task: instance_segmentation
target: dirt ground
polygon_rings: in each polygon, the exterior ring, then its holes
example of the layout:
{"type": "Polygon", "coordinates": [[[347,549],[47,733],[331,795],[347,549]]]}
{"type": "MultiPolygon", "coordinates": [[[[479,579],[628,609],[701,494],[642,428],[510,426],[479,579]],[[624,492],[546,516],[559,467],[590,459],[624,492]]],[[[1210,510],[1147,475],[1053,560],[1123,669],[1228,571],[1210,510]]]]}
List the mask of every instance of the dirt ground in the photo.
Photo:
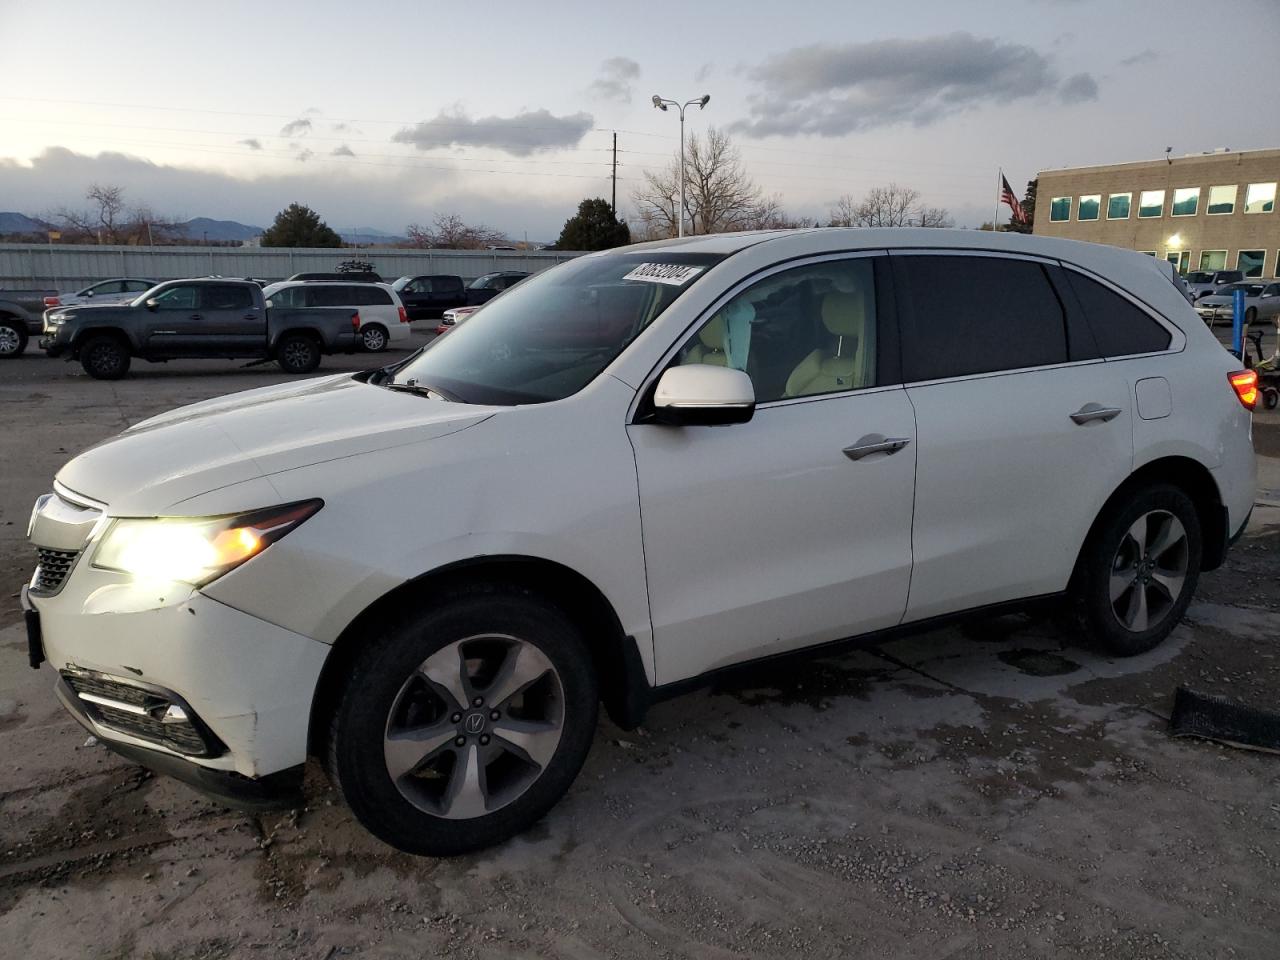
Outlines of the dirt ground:
{"type": "MultiPolygon", "coordinates": [[[[639,732],[623,733],[603,720],[585,769],[567,798],[538,827],[499,848],[454,860],[412,859],[369,838],[312,770],[308,806],[292,813],[257,817],[230,811],[171,781],[156,778],[92,743],[53,699],[51,669],[29,670],[13,594],[30,573],[25,527],[31,503],[73,452],[151,413],[188,401],[279,380],[272,367],[243,370],[224,363],[169,364],[115,384],[95,383],[58,361],[26,357],[0,370],[0,838],[0,956],[40,958],[409,957],[716,957],[1273,958],[1280,954],[1280,757],[1168,737],[1167,716],[1178,684],[1274,707],[1280,685],[1280,460],[1266,458],[1253,522],[1224,569],[1206,576],[1187,618],[1161,650],[1116,662],[1079,649],[1049,620],[1014,615],[936,631],[845,656],[768,673],[659,705],[639,732]]],[[[1280,417],[1259,415],[1258,446],[1280,455],[1280,417]]]]}

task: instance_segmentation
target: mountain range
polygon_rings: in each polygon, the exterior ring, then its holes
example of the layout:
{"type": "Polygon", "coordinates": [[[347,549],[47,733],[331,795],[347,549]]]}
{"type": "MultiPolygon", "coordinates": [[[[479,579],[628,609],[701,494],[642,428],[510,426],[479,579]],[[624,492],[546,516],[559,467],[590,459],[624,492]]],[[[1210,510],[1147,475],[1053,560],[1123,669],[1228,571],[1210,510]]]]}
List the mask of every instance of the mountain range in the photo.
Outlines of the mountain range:
{"type": "MultiPolygon", "coordinates": [[[[264,232],[264,228],[231,220],[220,220],[204,217],[197,217],[175,226],[178,233],[197,243],[209,241],[223,243],[251,240],[264,232]]],[[[57,226],[17,212],[0,212],[0,237],[41,235],[57,226]]],[[[404,236],[366,226],[355,226],[337,230],[344,242],[355,244],[393,244],[407,242],[404,236]]]]}

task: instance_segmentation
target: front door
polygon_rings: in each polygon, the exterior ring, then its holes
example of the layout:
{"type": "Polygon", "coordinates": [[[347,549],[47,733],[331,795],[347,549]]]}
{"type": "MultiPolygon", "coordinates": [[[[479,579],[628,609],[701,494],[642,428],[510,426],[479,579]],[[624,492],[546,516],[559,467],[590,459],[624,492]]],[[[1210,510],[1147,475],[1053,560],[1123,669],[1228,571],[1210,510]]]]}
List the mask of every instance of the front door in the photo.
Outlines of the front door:
{"type": "Polygon", "coordinates": [[[877,286],[888,282],[883,257],[830,258],[774,272],[728,297],[670,362],[732,365],[752,375],[758,407],[750,423],[713,427],[675,427],[639,422],[627,429],[635,451],[658,682],[671,682],[738,662],[896,625],[904,614],[911,566],[910,538],[915,462],[913,410],[880,346],[877,286]]]}

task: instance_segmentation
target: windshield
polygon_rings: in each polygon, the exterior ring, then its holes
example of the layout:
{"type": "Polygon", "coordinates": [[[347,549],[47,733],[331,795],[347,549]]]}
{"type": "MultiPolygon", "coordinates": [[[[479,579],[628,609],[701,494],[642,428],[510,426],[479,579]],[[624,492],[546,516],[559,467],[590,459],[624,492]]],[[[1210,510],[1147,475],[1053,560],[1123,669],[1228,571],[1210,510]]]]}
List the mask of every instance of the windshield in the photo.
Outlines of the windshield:
{"type": "Polygon", "coordinates": [[[471,316],[467,323],[440,337],[395,370],[390,383],[438,389],[463,402],[491,404],[539,403],[561,399],[577,392],[597,376],[642,331],[723,256],[706,254],[665,254],[660,250],[578,258],[525,280],[471,316]]]}
{"type": "Polygon", "coordinates": [[[1187,282],[1199,284],[1209,283],[1213,283],[1213,274],[1206,272],[1191,272],[1186,277],[1187,282]]]}

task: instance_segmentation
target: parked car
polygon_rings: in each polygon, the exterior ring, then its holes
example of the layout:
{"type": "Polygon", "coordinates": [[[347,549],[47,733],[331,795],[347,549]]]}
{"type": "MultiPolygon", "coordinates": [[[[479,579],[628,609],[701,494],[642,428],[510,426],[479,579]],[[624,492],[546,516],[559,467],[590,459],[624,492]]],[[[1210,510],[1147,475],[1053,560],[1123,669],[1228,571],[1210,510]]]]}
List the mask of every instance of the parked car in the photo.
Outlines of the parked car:
{"type": "Polygon", "coordinates": [[[407,313],[397,294],[388,284],[375,283],[282,281],[268,286],[264,289],[264,297],[275,306],[294,307],[359,307],[361,319],[360,333],[364,350],[374,352],[384,351],[390,343],[405,341],[411,337],[411,329],[407,313]]]}
{"type": "Polygon", "coordinates": [[[132,301],[140,294],[156,285],[156,281],[136,278],[116,278],[97,282],[74,293],[60,293],[44,299],[45,308],[93,303],[94,304],[112,304],[132,301]]]}
{"type": "Polygon", "coordinates": [[[443,312],[440,324],[434,329],[437,335],[447,332],[455,326],[480,309],[480,306],[465,306],[452,308],[443,312]]]}
{"type": "Polygon", "coordinates": [[[42,328],[41,320],[45,298],[56,295],[56,291],[46,290],[0,290],[0,359],[12,359],[23,355],[31,336],[39,336],[42,328]]]}
{"type": "Polygon", "coordinates": [[[49,356],[78,359],[87,373],[96,379],[118,379],[127,374],[132,356],[155,362],[181,358],[273,358],[286,373],[309,373],[318,367],[322,354],[354,351],[360,342],[360,313],[355,308],[296,308],[265,305],[262,287],[251,281],[215,279],[169,281],[152,288],[129,304],[57,308],[46,312],[41,346],[49,356]]]}
{"type": "Polygon", "coordinates": [[[461,277],[454,275],[426,275],[411,277],[402,277],[395,281],[393,286],[403,302],[411,320],[440,318],[446,309],[467,305],[467,294],[461,277]]]}
{"type": "Polygon", "coordinates": [[[375,283],[383,283],[383,278],[374,271],[351,271],[349,272],[305,272],[295,274],[287,278],[287,282],[306,281],[337,281],[375,283]]]}
{"type": "Polygon", "coordinates": [[[501,292],[518,283],[530,275],[526,272],[499,272],[484,275],[472,281],[466,288],[467,304],[477,306],[487,302],[501,292]]]}
{"type": "Polygon", "coordinates": [[[1251,325],[1260,319],[1267,320],[1275,319],[1280,313],[1280,281],[1247,281],[1227,285],[1218,289],[1215,293],[1203,296],[1196,301],[1196,311],[1209,326],[1219,322],[1231,323],[1234,319],[1234,294],[1236,290],[1243,290],[1245,294],[1244,322],[1251,325]]]}
{"type": "Polygon", "coordinates": [[[211,791],[261,802],[297,795],[307,755],[319,756],[358,819],[381,839],[409,852],[452,855],[509,838],[543,816],[576,778],[596,729],[600,701],[621,728],[635,727],[650,704],[750,662],[886,639],[977,611],[1059,602],[1082,638],[1117,657],[1156,647],[1182,618],[1202,571],[1219,567],[1254,506],[1255,464],[1250,434],[1257,372],[1241,370],[1150,257],[1106,246],[1000,232],[833,229],[700,236],[590,254],[534,276],[410,359],[389,368],[249,391],[160,414],[71,459],[36,506],[29,531],[40,561],[24,599],[32,661],[52,664],[62,704],[107,747],[211,791]],[[451,491],[408,510],[383,508],[426,487],[451,491]]]}
{"type": "Polygon", "coordinates": [[[1192,296],[1193,302],[1206,295],[1217,292],[1223,285],[1239,282],[1245,279],[1241,270],[1220,270],[1216,271],[1194,271],[1185,275],[1187,286],[1192,296]]]}

